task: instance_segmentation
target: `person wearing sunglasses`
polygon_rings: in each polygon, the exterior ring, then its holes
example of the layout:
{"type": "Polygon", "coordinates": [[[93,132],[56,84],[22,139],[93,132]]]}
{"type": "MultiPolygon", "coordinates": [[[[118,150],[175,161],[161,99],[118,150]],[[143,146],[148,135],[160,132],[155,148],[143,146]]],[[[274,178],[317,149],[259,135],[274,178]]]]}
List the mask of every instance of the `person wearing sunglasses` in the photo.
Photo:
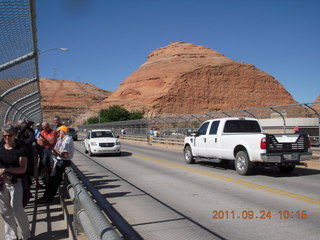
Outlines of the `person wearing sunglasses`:
{"type": "Polygon", "coordinates": [[[27,159],[24,146],[16,138],[16,129],[14,125],[10,124],[5,124],[2,129],[2,139],[0,143],[0,177],[2,181],[2,186],[0,186],[0,213],[5,223],[5,239],[19,239],[19,236],[22,236],[22,239],[29,239],[31,234],[29,227],[29,221],[23,206],[23,187],[21,177],[21,175],[25,174],[27,167],[27,159]],[[18,236],[18,229],[20,233],[18,236]]]}

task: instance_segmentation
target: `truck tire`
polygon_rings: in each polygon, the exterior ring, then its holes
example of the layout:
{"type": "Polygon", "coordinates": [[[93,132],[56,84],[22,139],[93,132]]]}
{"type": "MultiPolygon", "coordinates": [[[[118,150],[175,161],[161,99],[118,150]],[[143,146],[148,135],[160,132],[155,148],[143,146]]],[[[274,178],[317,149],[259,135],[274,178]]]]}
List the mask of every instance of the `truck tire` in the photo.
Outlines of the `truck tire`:
{"type": "Polygon", "coordinates": [[[186,146],[184,149],[184,157],[187,164],[194,164],[195,162],[192,152],[191,148],[190,146],[186,146]]]}
{"type": "Polygon", "coordinates": [[[294,170],[296,166],[295,165],[291,165],[289,166],[278,166],[278,170],[279,169],[281,173],[290,173],[294,170]]]}
{"type": "Polygon", "coordinates": [[[249,175],[252,171],[252,163],[251,163],[248,155],[246,151],[239,151],[236,155],[235,164],[235,168],[238,173],[238,174],[243,175],[249,175]]]}

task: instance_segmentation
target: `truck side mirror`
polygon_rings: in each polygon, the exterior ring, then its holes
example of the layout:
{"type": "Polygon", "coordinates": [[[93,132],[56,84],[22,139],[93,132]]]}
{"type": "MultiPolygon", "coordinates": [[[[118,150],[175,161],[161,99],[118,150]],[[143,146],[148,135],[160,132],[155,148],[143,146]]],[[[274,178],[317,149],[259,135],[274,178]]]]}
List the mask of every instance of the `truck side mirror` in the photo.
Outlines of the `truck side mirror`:
{"type": "Polygon", "coordinates": [[[193,130],[190,135],[195,137],[199,136],[198,130],[193,130]]]}
{"type": "Polygon", "coordinates": [[[192,129],[187,129],[187,136],[190,136],[193,131],[192,129]]]}

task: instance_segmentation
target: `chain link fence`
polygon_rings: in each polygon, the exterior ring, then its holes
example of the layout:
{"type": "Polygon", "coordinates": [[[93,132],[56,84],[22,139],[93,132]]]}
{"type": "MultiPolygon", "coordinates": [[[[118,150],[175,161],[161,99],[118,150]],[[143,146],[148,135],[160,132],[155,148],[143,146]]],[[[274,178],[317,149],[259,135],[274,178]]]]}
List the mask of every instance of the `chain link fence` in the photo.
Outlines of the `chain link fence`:
{"type": "Polygon", "coordinates": [[[38,68],[38,51],[37,46],[35,0],[1,0],[0,3],[0,76],[0,128],[8,121],[17,122],[21,120],[27,120],[35,122],[42,122],[42,111],[40,103],[39,73],[38,68]]]}
{"type": "Polygon", "coordinates": [[[199,127],[201,123],[209,119],[214,119],[228,117],[250,117],[259,119],[264,131],[268,133],[289,133],[293,132],[293,126],[299,125],[302,131],[308,133],[312,141],[315,146],[319,145],[320,102],[313,102],[315,103],[295,104],[285,105],[248,109],[237,110],[190,114],[165,116],[157,118],[147,118],[136,120],[102,123],[78,126],[79,131],[87,131],[91,129],[103,128],[104,129],[113,129],[119,136],[121,133],[121,129],[125,129],[126,135],[148,135],[150,129],[160,128],[161,137],[182,138],[186,135],[188,129],[195,129],[199,127]]]}

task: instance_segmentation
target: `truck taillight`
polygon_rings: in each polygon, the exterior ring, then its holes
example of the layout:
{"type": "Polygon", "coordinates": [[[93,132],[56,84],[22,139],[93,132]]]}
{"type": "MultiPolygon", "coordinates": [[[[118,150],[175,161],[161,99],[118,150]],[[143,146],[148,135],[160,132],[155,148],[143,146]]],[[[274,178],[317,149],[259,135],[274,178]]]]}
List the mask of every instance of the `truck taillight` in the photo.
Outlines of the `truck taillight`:
{"type": "Polygon", "coordinates": [[[267,149],[267,145],[266,138],[265,137],[261,139],[260,148],[261,149],[267,149]]]}

